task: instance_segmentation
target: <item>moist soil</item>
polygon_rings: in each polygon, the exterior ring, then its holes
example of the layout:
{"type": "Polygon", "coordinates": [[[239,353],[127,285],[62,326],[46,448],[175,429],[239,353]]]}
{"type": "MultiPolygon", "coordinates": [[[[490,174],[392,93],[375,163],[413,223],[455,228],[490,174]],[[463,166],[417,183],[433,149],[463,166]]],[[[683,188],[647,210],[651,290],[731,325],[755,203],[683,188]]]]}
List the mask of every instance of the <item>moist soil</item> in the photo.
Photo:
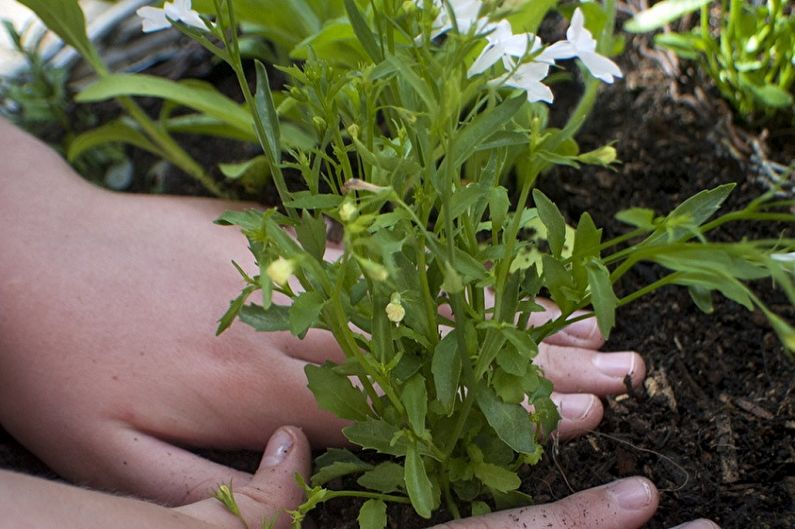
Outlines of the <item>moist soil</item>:
{"type": "MultiPolygon", "coordinates": [[[[597,430],[571,442],[549,442],[544,460],[526,472],[522,488],[540,503],[554,501],[575,492],[626,476],[643,475],[652,480],[661,491],[660,509],[647,528],[664,529],[695,518],[712,518],[725,529],[769,528],[790,529],[795,526],[795,361],[788,357],[764,317],[732,303],[716,300],[714,314],[701,314],[684,288],[666,288],[620,309],[616,327],[604,349],[610,351],[635,350],[643,353],[649,376],[644,387],[605,401],[605,418],[597,430]]],[[[729,182],[738,184],[723,211],[739,208],[769,189],[762,174],[759,151],[749,147],[755,138],[764,140],[764,131],[746,132],[732,124],[729,110],[718,102],[707,86],[688,72],[664,75],[641,41],[633,41],[621,62],[627,78],[606,89],[578,139],[584,151],[614,140],[621,163],[613,169],[556,170],[544,176],[538,183],[573,223],[587,210],[609,238],[627,230],[613,216],[629,206],[646,207],[664,213],[698,191],[729,182]]],[[[0,429],[0,466],[49,477],[56,477],[40,462],[0,429]]],[[[319,528],[357,528],[358,502],[340,500],[320,507],[315,513],[319,528]]],[[[791,235],[791,226],[732,225],[715,236],[723,240],[791,235]]],[[[618,284],[619,294],[632,291],[661,277],[659,269],[641,264],[618,284]]],[[[795,322],[795,309],[765,282],[753,286],[770,307],[791,322],[795,322]]],[[[770,133],[778,161],[795,159],[793,131],[781,126],[770,133]]],[[[402,507],[389,507],[390,528],[427,527],[428,523],[402,507]]],[[[259,454],[203,452],[208,457],[249,470],[256,468],[259,454]]],[[[197,187],[178,175],[168,174],[167,191],[197,192],[197,187]]],[[[190,148],[202,153],[201,160],[214,160],[207,142],[198,142],[190,148]]],[[[561,101],[572,88],[564,86],[557,90],[561,101]]],[[[229,145],[219,145],[218,152],[229,158],[229,145]]]]}

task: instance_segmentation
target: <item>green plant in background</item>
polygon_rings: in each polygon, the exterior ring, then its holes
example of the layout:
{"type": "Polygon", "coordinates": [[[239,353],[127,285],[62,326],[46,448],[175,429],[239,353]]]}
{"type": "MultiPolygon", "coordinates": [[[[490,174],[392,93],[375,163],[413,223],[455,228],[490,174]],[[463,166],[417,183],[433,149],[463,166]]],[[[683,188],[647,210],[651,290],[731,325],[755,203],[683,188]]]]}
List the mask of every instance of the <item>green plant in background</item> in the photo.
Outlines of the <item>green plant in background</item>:
{"type": "Polygon", "coordinates": [[[795,12],[789,2],[778,0],[757,1],[725,0],[718,2],[707,0],[665,0],[638,14],[623,27],[630,32],[652,31],[687,14],[699,11],[701,24],[688,33],[663,33],[655,36],[655,42],[660,46],[671,50],[681,57],[696,61],[714,82],[722,95],[739,113],[743,118],[751,122],[781,113],[795,117],[795,96],[792,89],[795,78],[795,12]]]}
{"type": "MultiPolygon", "coordinates": [[[[256,88],[251,91],[242,62],[237,8],[258,3],[214,0],[201,15],[183,0],[141,12],[149,25],[176,26],[230,65],[239,79],[246,103],[238,105],[195,81],[178,83],[145,76],[105,75],[80,95],[84,100],[152,94],[200,111],[189,117],[214,130],[258,140],[284,208],[225,213],[217,222],[242,228],[258,266],[258,274],[241,273],[245,287],[220,320],[218,333],[238,319],[262,332],[288,331],[301,338],[313,328],[332,332],[346,356],[344,363],[307,366],[306,375],[319,406],[351,422],[343,431],[352,444],[382,454],[375,463],[346,450],[331,450],[317,459],[317,471],[305,487],[308,499],[292,514],[296,527],[316,504],[348,495],[365,499],[359,515],[360,527],[376,529],[386,525],[386,502],[409,504],[426,519],[443,504],[453,517],[530,502],[519,490],[522,466],[536,463],[559,417],[550,397],[552,385],[532,362],[540,341],[576,319],[595,314],[604,335],[614,326],[616,308],[668,284],[686,285],[699,307],[710,311],[714,292],[766,314],[787,348],[795,351],[795,330],[766,307],[744,282],[762,279],[773,280],[795,302],[795,240],[786,238],[725,243],[710,242],[710,232],[730,222],[745,220],[793,222],[792,202],[762,197],[744,209],[712,219],[733,186],[700,192],[666,215],[633,207],[618,216],[633,229],[607,241],[586,212],[570,230],[559,210],[534,184],[539,173],[554,164],[609,163],[615,155],[608,147],[580,155],[573,137],[594,104],[599,79],[610,82],[621,73],[612,61],[614,2],[585,3],[571,11],[566,39],[546,47],[533,33],[553,2],[482,2],[478,0],[344,0],[344,13],[329,23],[336,29],[307,47],[304,61],[278,67],[287,84],[275,90],[268,79],[274,70],[256,62],[256,88]],[[551,103],[554,95],[544,82],[560,61],[576,58],[586,87],[563,129],[548,127],[544,102],[551,103]],[[669,272],[637,292],[617,295],[613,285],[639,262],[657,263],[669,272]],[[532,313],[542,309],[534,300],[544,291],[560,306],[561,316],[540,326],[527,328],[532,313]],[[326,219],[334,219],[344,227],[344,247],[338,256],[326,248],[326,219]],[[521,229],[533,225],[545,228],[546,244],[520,238],[521,229]],[[342,475],[356,478],[360,490],[334,490],[329,484],[342,475]],[[517,203],[510,202],[504,175],[518,175],[517,203]],[[355,61],[327,51],[336,34],[355,61]]],[[[75,2],[58,2],[72,17],[59,31],[80,32],[75,2]]]]}

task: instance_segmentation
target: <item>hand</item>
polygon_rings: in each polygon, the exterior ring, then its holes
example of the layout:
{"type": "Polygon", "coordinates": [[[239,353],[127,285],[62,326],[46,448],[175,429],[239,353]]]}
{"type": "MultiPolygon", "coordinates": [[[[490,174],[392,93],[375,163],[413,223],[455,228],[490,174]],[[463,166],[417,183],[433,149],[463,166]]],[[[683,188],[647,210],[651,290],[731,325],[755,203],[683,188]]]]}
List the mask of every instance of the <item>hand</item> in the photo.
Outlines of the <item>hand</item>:
{"type": "MultiPolygon", "coordinates": [[[[97,189],[77,177],[54,152],[0,120],[1,151],[0,192],[0,297],[4,304],[0,326],[0,422],[16,438],[64,477],[108,490],[120,490],[174,505],[205,498],[216,484],[231,481],[244,485],[252,476],[205,460],[180,447],[260,448],[281,424],[290,423],[301,427],[316,447],[344,444],[340,431],[344,423],[316,407],[302,371],[306,363],[343,359],[340,350],[329,333],[314,330],[301,342],[287,333],[259,334],[239,323],[217,338],[211,335],[218,318],[241,289],[241,281],[229,261],[253,265],[243,237],[234,229],[214,226],[210,222],[226,209],[246,206],[209,199],[119,195],[97,189]]],[[[543,343],[538,359],[559,392],[554,397],[563,414],[559,435],[569,437],[595,427],[604,412],[596,395],[623,392],[627,373],[637,385],[646,371],[637,353],[596,353],[603,341],[593,321],[582,321],[543,343]]]]}
{"type": "MultiPolygon", "coordinates": [[[[108,529],[127,527],[167,529],[238,529],[241,522],[215,499],[205,500],[172,510],[141,501],[103,494],[16,474],[0,471],[0,510],[3,514],[2,527],[36,527],[40,529],[88,529],[101,527],[108,529]]],[[[643,478],[628,478],[600,487],[581,492],[554,503],[494,513],[480,517],[454,521],[434,529],[482,529],[513,528],[536,529],[633,529],[641,526],[651,517],[657,506],[657,491],[651,483],[643,478]]],[[[297,506],[301,501],[301,494],[293,479],[296,472],[306,476],[310,465],[309,445],[301,431],[291,426],[278,429],[268,444],[260,468],[248,484],[233,489],[236,502],[248,527],[261,527],[262,521],[276,520],[278,529],[288,528],[289,519],[284,512],[297,506]]],[[[682,525],[678,529],[718,529],[716,525],[705,519],[682,525]]]]}

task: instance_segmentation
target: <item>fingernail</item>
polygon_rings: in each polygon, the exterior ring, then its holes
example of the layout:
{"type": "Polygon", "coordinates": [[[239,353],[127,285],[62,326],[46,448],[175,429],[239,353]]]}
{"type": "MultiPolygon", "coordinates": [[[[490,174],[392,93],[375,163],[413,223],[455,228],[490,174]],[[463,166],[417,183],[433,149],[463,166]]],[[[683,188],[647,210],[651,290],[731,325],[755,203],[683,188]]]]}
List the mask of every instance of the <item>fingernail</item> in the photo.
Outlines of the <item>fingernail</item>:
{"type": "Polygon", "coordinates": [[[652,490],[649,484],[645,479],[637,478],[628,478],[613,482],[606,487],[621,508],[632,510],[638,510],[648,506],[653,501],[652,490]]]}
{"type": "Polygon", "coordinates": [[[706,519],[699,519],[678,525],[671,529],[720,529],[718,525],[711,521],[706,519]]]}
{"type": "Polygon", "coordinates": [[[262,463],[266,466],[278,466],[286,457],[293,445],[293,439],[291,435],[287,430],[281,428],[273,434],[268,443],[265,452],[262,463]]]}
{"type": "Polygon", "coordinates": [[[559,412],[562,417],[571,420],[580,420],[587,416],[595,404],[596,399],[593,395],[587,394],[569,394],[561,398],[558,403],[559,412]]]}
{"type": "MultiPolygon", "coordinates": [[[[564,333],[584,340],[587,340],[591,338],[596,334],[598,327],[595,318],[588,318],[586,319],[577,321],[566,326],[563,330],[564,333]]],[[[578,316],[576,312],[573,316],[578,316]]]]}
{"type": "Polygon", "coordinates": [[[596,368],[604,374],[613,377],[618,377],[622,378],[628,375],[632,375],[635,370],[636,357],[634,353],[628,352],[620,352],[616,353],[598,353],[591,359],[596,368]]]}

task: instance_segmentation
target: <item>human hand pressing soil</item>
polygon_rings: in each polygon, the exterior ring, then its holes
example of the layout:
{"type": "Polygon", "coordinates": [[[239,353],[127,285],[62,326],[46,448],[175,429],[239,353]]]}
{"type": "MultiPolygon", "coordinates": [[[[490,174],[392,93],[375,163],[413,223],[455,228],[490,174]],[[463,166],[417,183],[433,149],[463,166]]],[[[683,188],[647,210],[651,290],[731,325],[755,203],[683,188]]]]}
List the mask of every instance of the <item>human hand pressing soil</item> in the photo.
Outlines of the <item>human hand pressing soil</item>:
{"type": "MultiPolygon", "coordinates": [[[[247,206],[210,199],[123,195],[103,191],[81,180],[51,149],[1,121],[0,172],[0,300],[0,421],[3,427],[63,477],[107,490],[122,491],[175,506],[207,497],[220,482],[244,486],[252,476],[201,458],[185,448],[260,449],[279,426],[291,423],[301,428],[316,448],[344,444],[343,422],[317,408],[304,374],[305,363],[343,359],[330,333],[312,330],[302,342],[287,333],[258,334],[244,325],[235,325],[217,339],[212,334],[219,317],[242,284],[229,261],[253,265],[243,237],[236,230],[211,224],[225,210],[247,206]]],[[[623,392],[627,373],[637,385],[646,371],[636,352],[596,353],[603,341],[593,319],[576,323],[542,344],[538,360],[558,391],[554,396],[563,417],[558,433],[565,438],[590,430],[600,422],[604,410],[597,396],[623,392]]]]}
{"type": "MultiPolygon", "coordinates": [[[[12,473],[0,471],[0,528],[34,527],[38,529],[118,529],[132,527],[139,529],[240,529],[242,522],[214,498],[172,509],[133,499],[109,495],[12,473]]],[[[435,527],[439,529],[636,529],[651,517],[658,504],[657,490],[645,478],[627,478],[599,487],[583,491],[553,503],[498,512],[478,517],[459,520],[435,527]]],[[[307,476],[310,466],[309,443],[300,430],[293,427],[284,427],[277,430],[267,445],[259,470],[247,484],[233,489],[235,500],[246,526],[253,529],[263,526],[263,522],[275,521],[276,529],[286,529],[289,525],[289,518],[284,511],[296,508],[303,497],[293,478],[295,472],[307,476]]],[[[681,525],[676,529],[719,529],[712,522],[701,520],[681,525]]]]}

